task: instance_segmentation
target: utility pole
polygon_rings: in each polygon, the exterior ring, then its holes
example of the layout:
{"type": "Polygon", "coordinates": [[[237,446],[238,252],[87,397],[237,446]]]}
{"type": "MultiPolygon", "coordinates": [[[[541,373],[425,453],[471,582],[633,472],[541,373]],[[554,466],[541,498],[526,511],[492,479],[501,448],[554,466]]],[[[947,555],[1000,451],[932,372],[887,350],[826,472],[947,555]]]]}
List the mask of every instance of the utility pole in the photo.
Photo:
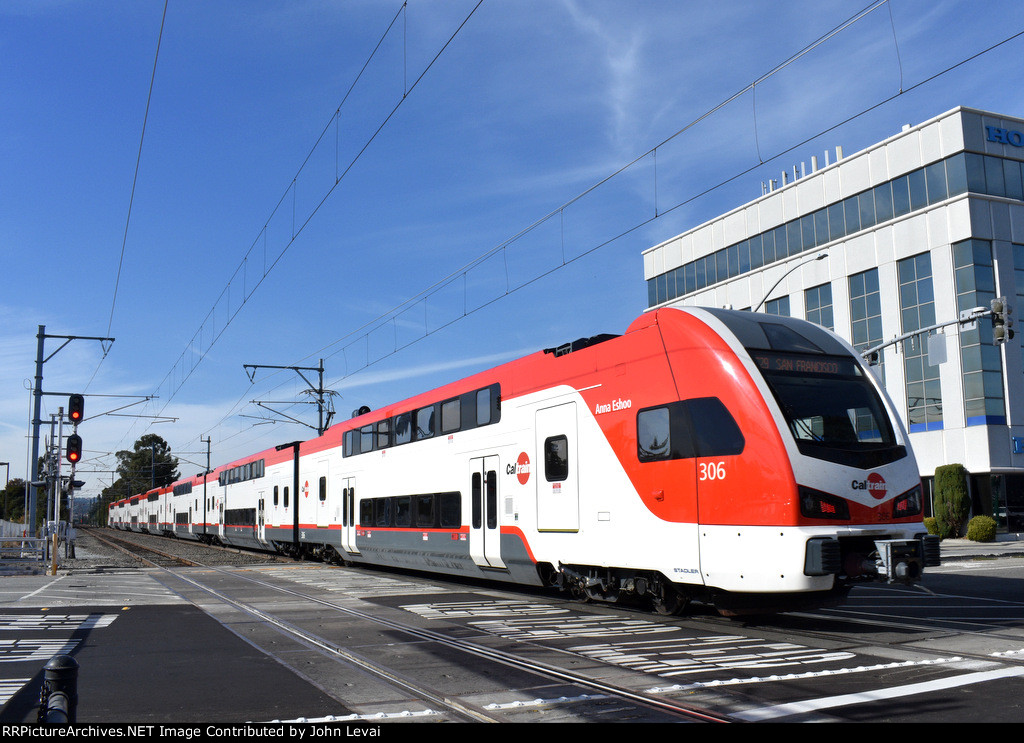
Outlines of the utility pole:
{"type": "Polygon", "coordinates": [[[115,338],[78,336],[46,335],[44,325],[39,325],[37,335],[37,353],[35,367],[35,383],[33,391],[33,409],[30,469],[27,480],[28,496],[28,508],[26,512],[26,519],[28,530],[28,536],[35,537],[35,518],[37,506],[37,499],[35,482],[38,477],[36,470],[39,454],[39,431],[41,424],[41,400],[44,393],[42,389],[43,365],[73,340],[92,340],[99,341],[105,352],[109,351],[109,344],[114,342],[115,338]],[[44,357],[44,347],[46,338],[61,339],[65,341],[48,356],[44,357]]]}
{"type": "Polygon", "coordinates": [[[203,536],[206,535],[208,521],[207,516],[207,482],[210,472],[211,450],[211,437],[204,438],[200,437],[201,442],[206,444],[207,448],[206,457],[206,465],[203,480],[203,515],[202,519],[203,527],[203,536]]]}
{"type": "MultiPolygon", "coordinates": [[[[336,392],[324,389],[323,382],[324,366],[321,358],[318,367],[278,366],[255,364],[243,364],[251,383],[254,382],[255,370],[259,368],[272,369],[284,369],[291,370],[297,373],[309,387],[308,392],[315,396],[318,409],[318,424],[315,429],[318,435],[322,435],[334,415],[333,406],[328,406],[325,423],[325,395],[332,395],[336,392]],[[317,386],[313,385],[302,372],[319,372],[319,382],[317,386]]],[[[288,419],[309,427],[313,427],[291,416],[269,407],[269,404],[288,404],[288,401],[267,403],[253,400],[252,402],[288,419]]]]}

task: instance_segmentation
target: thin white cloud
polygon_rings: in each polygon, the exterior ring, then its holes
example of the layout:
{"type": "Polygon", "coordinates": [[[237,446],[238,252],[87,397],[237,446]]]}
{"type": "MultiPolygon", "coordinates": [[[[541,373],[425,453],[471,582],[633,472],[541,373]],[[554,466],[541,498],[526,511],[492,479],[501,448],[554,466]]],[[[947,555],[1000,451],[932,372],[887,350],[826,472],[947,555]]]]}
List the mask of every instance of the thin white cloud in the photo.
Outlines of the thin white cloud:
{"type": "Polygon", "coordinates": [[[441,362],[423,364],[416,366],[383,371],[368,371],[358,372],[343,380],[339,385],[339,389],[349,389],[407,380],[459,369],[470,369],[487,367],[509,361],[535,351],[535,348],[530,348],[487,355],[441,362]]]}

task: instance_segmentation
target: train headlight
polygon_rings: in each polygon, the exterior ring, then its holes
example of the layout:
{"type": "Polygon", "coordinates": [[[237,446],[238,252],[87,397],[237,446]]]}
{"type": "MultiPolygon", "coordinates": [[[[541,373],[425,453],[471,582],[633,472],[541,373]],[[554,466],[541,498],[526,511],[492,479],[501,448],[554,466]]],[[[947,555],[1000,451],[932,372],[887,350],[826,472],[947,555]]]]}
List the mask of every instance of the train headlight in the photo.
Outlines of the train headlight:
{"type": "Polygon", "coordinates": [[[844,520],[850,520],[849,506],[845,499],[820,491],[801,486],[798,489],[801,516],[810,518],[844,520]]]}
{"type": "Polygon", "coordinates": [[[893,500],[893,518],[900,518],[919,515],[922,511],[922,490],[920,484],[902,494],[893,500]]]}

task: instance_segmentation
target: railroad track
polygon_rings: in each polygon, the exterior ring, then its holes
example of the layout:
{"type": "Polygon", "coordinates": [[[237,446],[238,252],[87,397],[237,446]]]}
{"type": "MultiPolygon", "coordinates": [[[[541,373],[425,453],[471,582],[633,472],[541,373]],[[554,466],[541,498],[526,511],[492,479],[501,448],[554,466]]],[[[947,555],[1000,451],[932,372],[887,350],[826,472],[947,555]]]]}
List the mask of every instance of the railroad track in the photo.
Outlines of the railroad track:
{"type": "Polygon", "coordinates": [[[82,534],[142,561],[146,555],[150,555],[150,561],[163,566],[209,565],[214,564],[233,565],[262,564],[274,562],[295,562],[294,558],[287,557],[270,552],[261,552],[207,544],[197,541],[179,539],[145,533],[98,528],[82,528],[82,534]]]}
{"type": "Polygon", "coordinates": [[[90,536],[100,542],[149,566],[165,568],[170,567],[198,566],[202,564],[179,555],[175,555],[131,540],[120,538],[115,533],[100,535],[94,531],[90,531],[90,536]]]}
{"type": "MultiPolygon", "coordinates": [[[[470,669],[478,673],[481,667],[500,669],[493,673],[533,679],[532,686],[573,690],[547,706],[571,704],[583,720],[610,707],[628,709],[627,716],[664,721],[728,722],[728,717],[647,694],[525,655],[519,654],[452,633],[435,632],[375,610],[366,610],[338,600],[318,596],[293,584],[283,585],[246,570],[203,563],[144,545],[117,533],[98,535],[93,531],[92,536],[146,564],[166,572],[161,581],[173,585],[176,580],[188,585],[192,603],[221,621],[225,606],[305,647],[312,648],[330,661],[369,674],[391,691],[383,694],[383,698],[407,698],[411,705],[425,704],[442,720],[480,722],[504,722],[530,713],[519,709],[486,708],[420,680],[420,673],[393,666],[389,652],[375,661],[373,652],[361,647],[357,653],[330,637],[330,627],[354,622],[372,626],[396,639],[393,643],[415,648],[433,659],[444,657],[452,666],[445,672],[431,676],[457,678],[470,669]],[[312,609],[318,618],[315,630],[282,615],[284,603],[288,605],[289,616],[312,609]],[[249,598],[254,588],[261,597],[259,606],[249,598]],[[271,599],[274,609],[266,609],[268,592],[279,599],[271,599]],[[179,569],[184,567],[203,567],[202,573],[179,569]]],[[[290,659],[264,647],[264,651],[288,666],[290,659]]]]}

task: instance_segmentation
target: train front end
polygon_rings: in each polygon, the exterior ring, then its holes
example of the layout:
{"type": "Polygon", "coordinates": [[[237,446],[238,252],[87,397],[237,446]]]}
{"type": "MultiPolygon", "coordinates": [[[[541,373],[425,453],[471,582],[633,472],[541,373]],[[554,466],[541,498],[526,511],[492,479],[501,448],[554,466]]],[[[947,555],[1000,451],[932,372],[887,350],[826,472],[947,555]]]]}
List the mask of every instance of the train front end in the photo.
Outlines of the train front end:
{"type": "Polygon", "coordinates": [[[761,607],[771,598],[787,595],[797,603],[824,604],[842,600],[854,584],[869,582],[913,584],[920,581],[925,568],[939,564],[939,541],[923,527],[923,493],[918,469],[905,431],[880,382],[849,345],[824,328],[801,320],[726,310],[688,310],[686,324],[696,320],[713,331],[729,349],[715,348],[707,365],[718,376],[732,380],[735,397],[727,402],[745,436],[744,452],[720,468],[737,476],[698,483],[702,562],[706,586],[720,589],[719,609],[761,607]]]}

